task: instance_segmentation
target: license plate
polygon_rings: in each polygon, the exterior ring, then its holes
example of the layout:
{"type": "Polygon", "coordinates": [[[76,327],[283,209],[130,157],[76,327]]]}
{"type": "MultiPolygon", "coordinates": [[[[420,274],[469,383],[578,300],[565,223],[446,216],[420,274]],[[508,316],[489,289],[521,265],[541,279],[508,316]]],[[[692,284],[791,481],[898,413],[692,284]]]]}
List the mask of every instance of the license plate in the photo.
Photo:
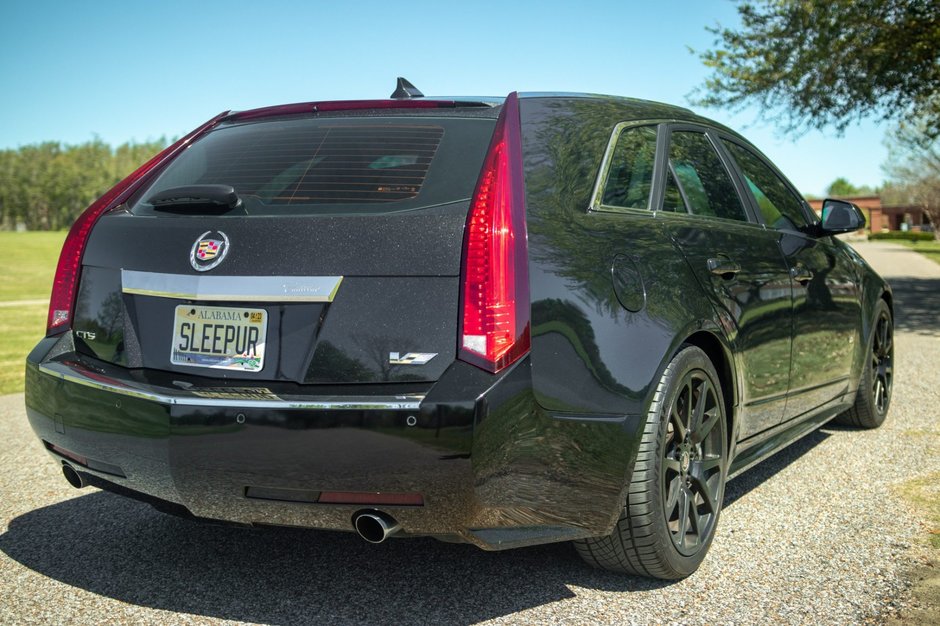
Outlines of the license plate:
{"type": "Polygon", "coordinates": [[[235,307],[216,307],[189,305],[180,305],[175,308],[174,331],[171,349],[171,364],[248,372],[257,372],[263,368],[267,322],[266,310],[235,307]]]}

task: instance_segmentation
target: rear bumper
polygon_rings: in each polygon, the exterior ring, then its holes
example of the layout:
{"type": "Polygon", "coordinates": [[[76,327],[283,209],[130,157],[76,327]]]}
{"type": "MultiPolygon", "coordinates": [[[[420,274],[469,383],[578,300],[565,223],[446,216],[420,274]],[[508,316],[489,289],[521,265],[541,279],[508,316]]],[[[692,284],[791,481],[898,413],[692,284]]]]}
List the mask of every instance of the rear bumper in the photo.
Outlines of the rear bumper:
{"type": "Polygon", "coordinates": [[[43,340],[27,360],[26,400],[28,420],[53,457],[86,475],[91,483],[198,517],[244,524],[284,525],[352,531],[352,515],[364,509],[384,511],[398,520],[404,534],[458,538],[488,550],[607,534],[617,519],[642,424],[635,416],[547,414],[534,401],[527,358],[497,377],[456,361],[437,383],[423,391],[398,394],[300,394],[254,387],[201,387],[198,379],[167,378],[162,386],[134,372],[76,355],[65,337],[43,340]],[[354,492],[364,494],[421,494],[422,505],[331,504],[321,502],[323,492],[354,492]]]}

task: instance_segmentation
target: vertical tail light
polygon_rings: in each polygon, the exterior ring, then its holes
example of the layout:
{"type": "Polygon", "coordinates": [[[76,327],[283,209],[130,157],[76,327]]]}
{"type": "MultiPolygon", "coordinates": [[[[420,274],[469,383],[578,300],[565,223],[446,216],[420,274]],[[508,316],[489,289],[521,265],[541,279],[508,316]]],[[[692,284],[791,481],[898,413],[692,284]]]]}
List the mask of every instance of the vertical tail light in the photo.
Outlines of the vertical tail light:
{"type": "Polygon", "coordinates": [[[517,95],[513,92],[506,99],[496,125],[471,202],[465,232],[461,281],[462,285],[458,355],[460,359],[494,373],[510,365],[528,352],[530,345],[530,310],[526,224],[519,103],[517,95]]]}
{"type": "Polygon", "coordinates": [[[229,112],[225,112],[215,117],[159,153],[117,184],[88,207],[74,222],[64,242],[58,262],[51,295],[47,323],[47,336],[70,329],[75,301],[82,257],[93,226],[101,216],[121,205],[146,181],[190,143],[216,125],[229,112]]]}

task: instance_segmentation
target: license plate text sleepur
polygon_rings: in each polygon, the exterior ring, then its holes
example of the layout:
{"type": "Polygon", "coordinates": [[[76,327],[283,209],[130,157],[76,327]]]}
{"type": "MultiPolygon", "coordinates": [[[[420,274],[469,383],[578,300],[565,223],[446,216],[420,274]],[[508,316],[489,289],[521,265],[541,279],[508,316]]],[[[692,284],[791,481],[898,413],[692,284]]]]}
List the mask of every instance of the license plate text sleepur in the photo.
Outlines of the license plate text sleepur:
{"type": "Polygon", "coordinates": [[[266,331],[266,310],[256,309],[178,305],[175,310],[173,343],[171,349],[171,360],[172,364],[252,372],[260,371],[263,365],[266,331]]]}

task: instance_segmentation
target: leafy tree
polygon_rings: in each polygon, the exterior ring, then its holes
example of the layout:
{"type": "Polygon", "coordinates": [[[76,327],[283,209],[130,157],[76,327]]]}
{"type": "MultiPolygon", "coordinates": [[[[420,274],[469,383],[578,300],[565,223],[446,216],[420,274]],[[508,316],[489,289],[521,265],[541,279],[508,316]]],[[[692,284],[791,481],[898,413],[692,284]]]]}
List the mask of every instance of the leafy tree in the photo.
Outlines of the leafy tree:
{"type": "Polygon", "coordinates": [[[877,193],[875,189],[868,185],[856,186],[843,177],[839,177],[831,183],[827,189],[827,195],[833,197],[844,197],[870,195],[877,193]]]}
{"type": "Polygon", "coordinates": [[[925,120],[901,123],[896,131],[888,135],[886,142],[889,152],[889,156],[884,168],[890,179],[883,195],[884,200],[892,204],[914,204],[923,208],[935,230],[935,236],[940,239],[940,139],[932,138],[925,128],[930,123],[925,120]]]}
{"type": "Polygon", "coordinates": [[[717,27],[708,29],[716,36],[712,49],[700,54],[704,64],[713,70],[696,100],[699,105],[740,109],[754,103],[792,130],[833,126],[841,132],[853,121],[872,115],[885,119],[909,119],[917,113],[925,122],[924,130],[931,138],[940,135],[940,7],[935,0],[756,0],[739,4],[740,29],[717,27]]]}
{"type": "Polygon", "coordinates": [[[64,145],[58,142],[47,142],[24,146],[17,149],[0,150],[0,229],[11,229],[22,223],[30,230],[66,229],[89,204],[141,164],[166,146],[165,139],[140,144],[126,143],[114,149],[97,138],[91,141],[77,145],[64,145]]]}

